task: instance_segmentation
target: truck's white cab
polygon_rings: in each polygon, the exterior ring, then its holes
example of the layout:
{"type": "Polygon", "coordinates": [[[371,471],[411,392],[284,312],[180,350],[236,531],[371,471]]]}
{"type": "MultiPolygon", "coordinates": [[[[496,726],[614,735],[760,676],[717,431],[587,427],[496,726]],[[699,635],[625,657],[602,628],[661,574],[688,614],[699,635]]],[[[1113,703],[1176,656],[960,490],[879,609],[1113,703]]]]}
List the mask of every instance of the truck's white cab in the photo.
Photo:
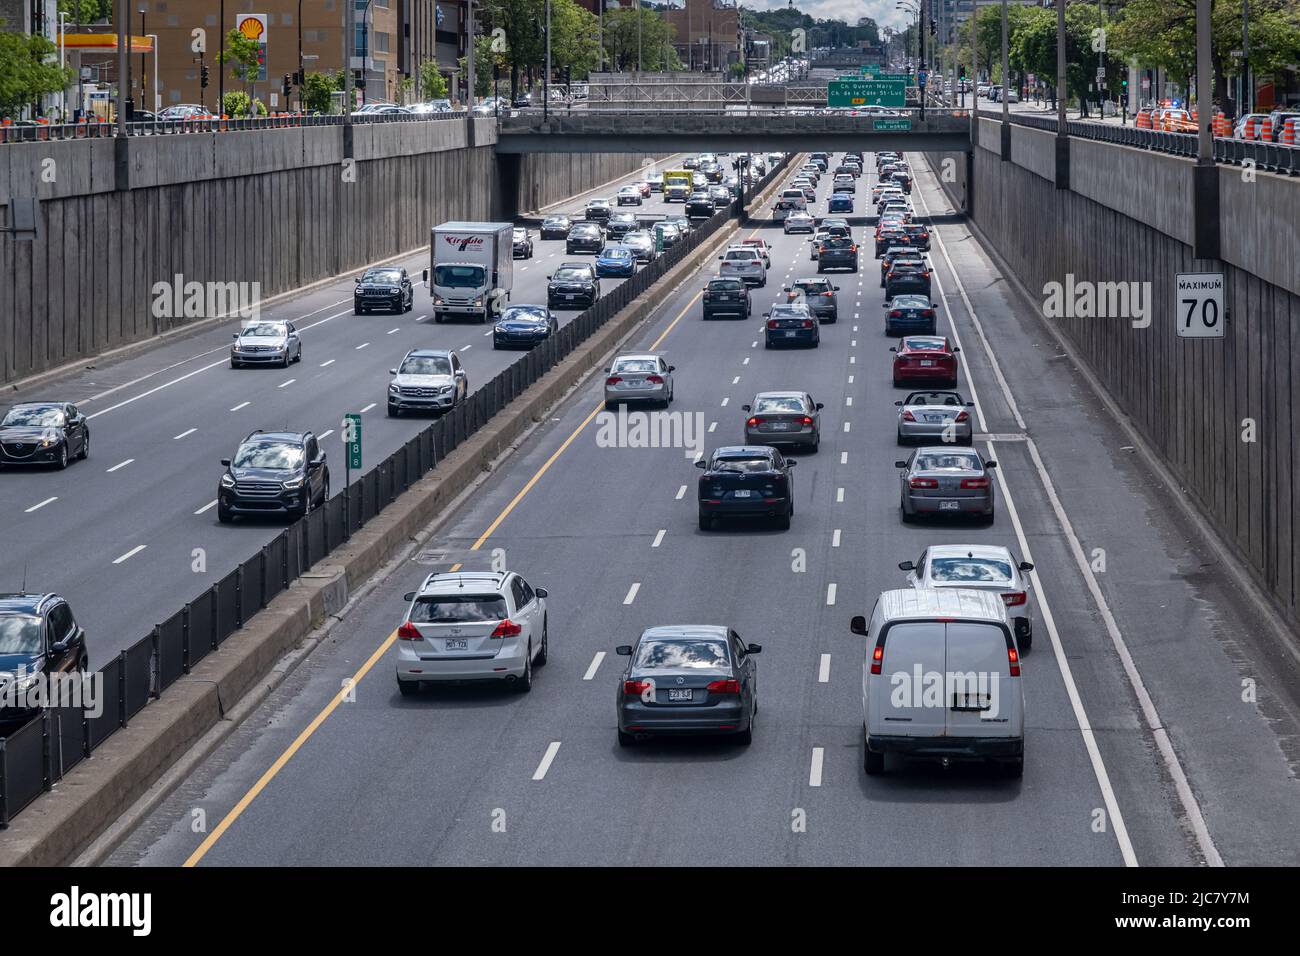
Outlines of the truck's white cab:
{"type": "Polygon", "coordinates": [[[1024,737],[1024,702],[1020,676],[1021,666],[1005,605],[998,594],[970,589],[895,589],[881,593],[869,619],[857,615],[851,622],[851,632],[865,637],[862,682],[864,769],[870,775],[883,773],[888,754],[950,762],[977,760],[995,761],[1009,776],[1019,777],[1023,771],[1024,737]]]}
{"type": "Polygon", "coordinates": [[[440,323],[451,317],[462,317],[481,322],[493,319],[508,302],[513,283],[513,223],[447,222],[432,228],[431,239],[431,268],[424,278],[430,290],[435,321],[440,323]]]}

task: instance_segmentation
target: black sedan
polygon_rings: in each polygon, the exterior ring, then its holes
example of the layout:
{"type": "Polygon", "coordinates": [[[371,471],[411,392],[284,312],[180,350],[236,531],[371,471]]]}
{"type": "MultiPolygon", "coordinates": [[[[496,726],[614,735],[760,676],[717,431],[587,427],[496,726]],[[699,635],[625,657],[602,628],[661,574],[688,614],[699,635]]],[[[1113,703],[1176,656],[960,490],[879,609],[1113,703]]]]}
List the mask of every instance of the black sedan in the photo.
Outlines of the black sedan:
{"type": "Polygon", "coordinates": [[[573,224],[573,220],[567,215],[552,215],[544,218],[540,226],[540,237],[544,240],[566,239],[573,224]]]}
{"type": "Polygon", "coordinates": [[[585,309],[594,304],[600,293],[599,280],[593,265],[583,262],[565,262],[560,265],[552,275],[548,277],[547,306],[551,308],[585,309]]]}
{"type": "Polygon", "coordinates": [[[53,465],[58,468],[66,468],[71,458],[86,459],[89,449],[89,433],[86,420],[72,403],[37,402],[14,405],[0,421],[0,465],[53,465]]]}
{"type": "Polygon", "coordinates": [[[708,192],[701,192],[691,193],[686,202],[686,214],[691,219],[707,219],[712,217],[717,211],[713,201],[708,192]]]}
{"type": "Polygon", "coordinates": [[[628,746],[654,735],[730,735],[743,745],[751,743],[756,703],[756,664],[753,657],[762,651],[762,645],[744,643],[733,628],[710,625],[654,626],[643,631],[635,645],[619,645],[615,652],[630,659],[619,681],[616,702],[619,745],[628,746]]]}
{"type": "Polygon", "coordinates": [[[566,254],[587,253],[597,254],[604,248],[605,242],[604,230],[597,223],[578,223],[573,226],[566,238],[566,254]]]}
{"type": "Polygon", "coordinates": [[[817,348],[820,340],[819,324],[808,306],[801,303],[792,303],[787,305],[774,305],[771,311],[765,314],[765,348],[772,348],[781,345],[804,345],[817,348]]]}
{"type": "Polygon", "coordinates": [[[703,320],[709,320],[721,315],[744,319],[751,315],[751,300],[747,284],[740,278],[716,277],[711,279],[702,294],[703,320]]]}
{"type": "Polygon", "coordinates": [[[549,309],[541,305],[520,304],[507,306],[493,329],[493,349],[521,348],[530,349],[558,331],[558,322],[549,309]]]}
{"type": "Polygon", "coordinates": [[[798,462],[784,458],[773,446],[724,446],[714,451],[710,459],[697,461],[694,465],[705,472],[698,478],[697,491],[700,530],[710,530],[718,517],[772,517],[781,530],[788,530],[794,509],[794,491],[792,470],[798,462]]]}

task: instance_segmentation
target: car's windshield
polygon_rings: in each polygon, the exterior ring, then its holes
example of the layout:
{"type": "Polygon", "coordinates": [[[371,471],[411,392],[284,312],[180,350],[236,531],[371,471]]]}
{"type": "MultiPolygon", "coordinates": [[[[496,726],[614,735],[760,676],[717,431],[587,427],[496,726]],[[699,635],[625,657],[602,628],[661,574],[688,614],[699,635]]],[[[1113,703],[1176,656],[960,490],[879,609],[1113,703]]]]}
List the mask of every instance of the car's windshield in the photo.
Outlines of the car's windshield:
{"type": "Polygon", "coordinates": [[[287,334],[287,327],[283,325],[274,323],[257,323],[259,324],[247,326],[240,334],[245,337],[285,337],[287,334]]]}
{"type": "Polygon", "coordinates": [[[678,640],[655,640],[643,641],[638,648],[634,666],[640,669],[651,669],[660,668],[714,670],[730,667],[726,645],[718,640],[678,640]]]}
{"type": "Polygon", "coordinates": [[[304,451],[301,445],[282,442],[255,441],[242,444],[233,462],[234,467],[276,469],[290,470],[298,467],[302,462],[304,451]]]}
{"type": "Polygon", "coordinates": [[[947,452],[940,454],[929,454],[917,455],[915,469],[924,471],[945,470],[980,471],[980,466],[978,460],[973,454],[957,452],[947,452]]]}
{"type": "Polygon", "coordinates": [[[549,217],[543,221],[543,225],[548,226],[563,226],[568,223],[568,219],[564,217],[549,217]]]}
{"type": "Polygon", "coordinates": [[[10,410],[5,416],[0,425],[45,427],[60,427],[65,424],[63,410],[56,407],[17,407],[10,410]]]}
{"type": "Polygon", "coordinates": [[[415,623],[429,623],[438,624],[487,622],[502,620],[508,616],[505,599],[499,595],[473,595],[453,594],[418,598],[411,609],[410,620],[415,623]]]}
{"type": "Polygon", "coordinates": [[[504,313],[503,320],[543,323],[546,321],[546,314],[542,309],[534,307],[510,307],[504,313]]]}
{"type": "Polygon", "coordinates": [[[783,396],[781,397],[766,397],[757,399],[753,407],[754,413],[773,412],[787,412],[796,413],[806,411],[801,397],[795,396],[783,396]]]}
{"type": "Polygon", "coordinates": [[[41,652],[41,622],[39,618],[31,615],[8,615],[0,617],[0,654],[35,654],[41,652]]]}
{"type": "Polygon", "coordinates": [[[985,583],[1006,584],[1012,581],[1012,568],[1008,562],[986,557],[961,556],[963,557],[934,557],[930,563],[930,576],[933,581],[944,583],[985,583]]]}
{"type": "Polygon", "coordinates": [[[434,271],[434,284],[441,287],[456,288],[477,288],[482,286],[485,274],[484,268],[480,266],[466,265],[438,265],[434,271]]]}
{"type": "Polygon", "coordinates": [[[584,270],[573,268],[560,268],[554,274],[554,279],[558,281],[576,281],[588,279],[588,273],[584,270]]]}
{"type": "Polygon", "coordinates": [[[766,457],[735,457],[715,458],[712,471],[728,473],[749,473],[764,472],[772,470],[771,460],[766,457]]]}
{"type": "Polygon", "coordinates": [[[446,356],[410,356],[405,359],[399,368],[399,374],[410,375],[452,375],[450,361],[446,356]]]}
{"type": "Polygon", "coordinates": [[[397,270],[368,270],[363,277],[363,281],[372,282],[385,282],[396,283],[400,281],[400,272],[397,270]]]}

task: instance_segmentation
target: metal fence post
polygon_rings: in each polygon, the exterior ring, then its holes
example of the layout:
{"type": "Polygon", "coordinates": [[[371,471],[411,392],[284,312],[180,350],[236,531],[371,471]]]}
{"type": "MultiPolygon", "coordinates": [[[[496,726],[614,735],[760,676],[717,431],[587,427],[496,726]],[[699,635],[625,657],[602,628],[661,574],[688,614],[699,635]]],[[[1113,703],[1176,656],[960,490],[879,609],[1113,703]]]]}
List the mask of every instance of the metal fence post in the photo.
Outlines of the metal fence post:
{"type": "Polygon", "coordinates": [[[0,829],[7,829],[9,821],[7,793],[7,764],[6,739],[0,736],[0,829]]]}
{"type": "Polygon", "coordinates": [[[124,728],[128,725],[127,714],[128,710],[127,693],[127,652],[123,649],[119,654],[119,670],[118,674],[119,696],[118,715],[119,727],[124,728]]]}
{"type": "Polygon", "coordinates": [[[53,777],[52,752],[50,735],[51,713],[47,707],[41,714],[42,751],[43,787],[44,791],[49,792],[53,786],[53,777]]]}
{"type": "Polygon", "coordinates": [[[182,610],[182,672],[189,675],[190,669],[190,628],[191,606],[187,603],[182,610]]]}
{"type": "Polygon", "coordinates": [[[157,700],[160,696],[161,690],[161,671],[162,663],[160,633],[160,625],[156,624],[151,633],[150,680],[150,697],[157,700]]]}

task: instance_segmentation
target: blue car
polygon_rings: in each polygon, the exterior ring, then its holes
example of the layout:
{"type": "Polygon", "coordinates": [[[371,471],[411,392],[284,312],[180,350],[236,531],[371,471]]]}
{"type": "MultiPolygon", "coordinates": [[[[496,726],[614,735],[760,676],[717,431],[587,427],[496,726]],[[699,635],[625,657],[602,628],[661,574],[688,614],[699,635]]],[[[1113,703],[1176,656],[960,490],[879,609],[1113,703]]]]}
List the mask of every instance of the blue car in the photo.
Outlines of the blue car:
{"type": "Polygon", "coordinates": [[[635,274],[636,260],[633,250],[624,246],[609,246],[600,252],[596,260],[596,272],[598,277],[629,277],[635,274]]]}
{"type": "Polygon", "coordinates": [[[828,212],[847,212],[852,213],[854,209],[854,195],[847,193],[836,193],[831,196],[828,206],[828,212]]]}
{"type": "Polygon", "coordinates": [[[936,335],[936,306],[928,296],[905,294],[896,296],[885,305],[886,311],[885,329],[886,334],[892,337],[910,334],[936,335]]]}
{"type": "Polygon", "coordinates": [[[558,331],[558,322],[549,309],[541,305],[520,304],[507,306],[493,330],[493,349],[531,348],[558,331]]]}

